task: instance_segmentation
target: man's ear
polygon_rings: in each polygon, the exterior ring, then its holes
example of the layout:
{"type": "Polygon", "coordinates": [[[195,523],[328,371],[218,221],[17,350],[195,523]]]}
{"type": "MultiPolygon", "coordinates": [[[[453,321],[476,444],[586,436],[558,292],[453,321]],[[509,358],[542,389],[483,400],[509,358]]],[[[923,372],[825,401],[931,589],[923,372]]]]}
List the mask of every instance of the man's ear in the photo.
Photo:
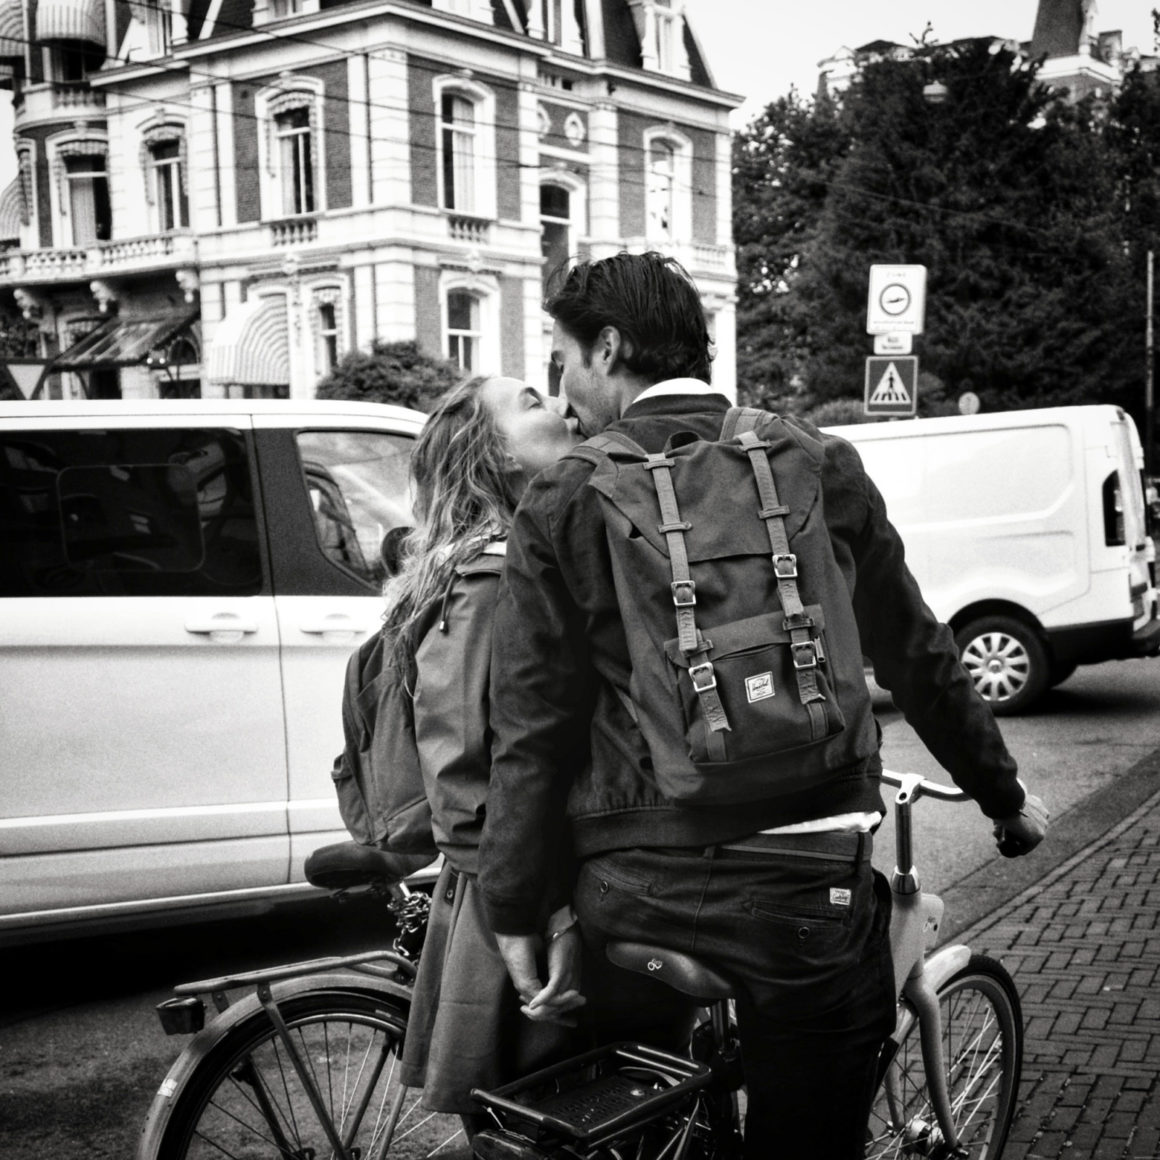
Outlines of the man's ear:
{"type": "Polygon", "coordinates": [[[616,370],[625,357],[631,355],[632,349],[631,341],[615,326],[606,326],[601,330],[594,345],[594,354],[607,374],[616,370]]]}

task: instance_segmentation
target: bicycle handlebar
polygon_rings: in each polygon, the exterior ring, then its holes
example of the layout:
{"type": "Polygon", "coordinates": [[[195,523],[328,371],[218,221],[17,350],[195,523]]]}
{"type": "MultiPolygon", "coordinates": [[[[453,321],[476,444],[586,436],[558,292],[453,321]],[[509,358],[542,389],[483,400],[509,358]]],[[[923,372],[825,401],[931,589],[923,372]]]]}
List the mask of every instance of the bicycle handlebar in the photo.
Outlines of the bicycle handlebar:
{"type": "Polygon", "coordinates": [[[880,777],[884,783],[898,788],[901,792],[899,797],[912,801],[923,796],[935,798],[940,800],[957,802],[970,800],[969,795],[958,788],[931,781],[915,774],[898,773],[884,769],[880,777]]]}

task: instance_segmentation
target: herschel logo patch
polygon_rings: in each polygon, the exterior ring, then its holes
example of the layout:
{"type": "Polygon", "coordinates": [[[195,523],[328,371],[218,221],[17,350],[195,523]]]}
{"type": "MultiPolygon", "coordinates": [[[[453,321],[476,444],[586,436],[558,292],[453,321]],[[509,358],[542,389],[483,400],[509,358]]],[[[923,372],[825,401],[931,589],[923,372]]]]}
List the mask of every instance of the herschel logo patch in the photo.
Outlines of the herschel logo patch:
{"type": "Polygon", "coordinates": [[[764,699],[770,698],[776,695],[771,672],[765,672],[747,678],[745,682],[748,702],[752,703],[764,699]]]}

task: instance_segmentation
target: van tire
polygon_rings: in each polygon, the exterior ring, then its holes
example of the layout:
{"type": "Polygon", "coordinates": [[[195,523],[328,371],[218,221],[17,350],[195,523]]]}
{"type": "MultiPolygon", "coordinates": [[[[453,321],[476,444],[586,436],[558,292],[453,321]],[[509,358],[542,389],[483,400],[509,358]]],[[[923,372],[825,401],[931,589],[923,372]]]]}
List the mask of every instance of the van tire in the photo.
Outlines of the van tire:
{"type": "Polygon", "coordinates": [[[1046,648],[1035,630],[1015,617],[992,615],[970,622],[954,635],[962,660],[977,690],[996,716],[1018,715],[1026,711],[1050,686],[1051,667],[1046,648]]]}

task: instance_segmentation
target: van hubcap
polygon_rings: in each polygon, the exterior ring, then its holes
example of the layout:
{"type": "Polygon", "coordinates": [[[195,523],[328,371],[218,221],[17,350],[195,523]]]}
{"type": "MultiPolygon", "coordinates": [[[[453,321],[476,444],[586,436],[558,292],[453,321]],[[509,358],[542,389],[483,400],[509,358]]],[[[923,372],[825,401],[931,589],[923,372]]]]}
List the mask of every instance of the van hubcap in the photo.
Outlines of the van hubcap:
{"type": "Polygon", "coordinates": [[[986,700],[1000,702],[1009,700],[1025,687],[1031,674],[1031,661],[1027,651],[1020,641],[1007,633],[991,632],[980,635],[968,643],[963,650],[962,660],[977,690],[986,700]]]}

